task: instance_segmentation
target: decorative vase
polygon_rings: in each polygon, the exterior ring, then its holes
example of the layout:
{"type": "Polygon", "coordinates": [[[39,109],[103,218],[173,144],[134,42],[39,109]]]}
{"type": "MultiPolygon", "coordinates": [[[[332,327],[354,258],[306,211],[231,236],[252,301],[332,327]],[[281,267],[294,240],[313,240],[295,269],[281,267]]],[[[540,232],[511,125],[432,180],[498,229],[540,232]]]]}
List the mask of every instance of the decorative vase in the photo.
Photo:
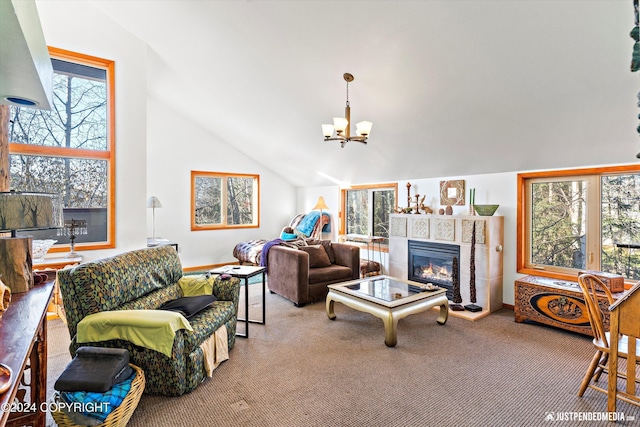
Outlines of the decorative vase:
{"type": "Polygon", "coordinates": [[[2,317],[2,315],[8,308],[10,304],[11,300],[11,291],[0,279],[0,317],[2,317]]]}
{"type": "Polygon", "coordinates": [[[452,206],[448,205],[445,210],[446,215],[452,215],[453,213],[453,211],[452,206]]]}

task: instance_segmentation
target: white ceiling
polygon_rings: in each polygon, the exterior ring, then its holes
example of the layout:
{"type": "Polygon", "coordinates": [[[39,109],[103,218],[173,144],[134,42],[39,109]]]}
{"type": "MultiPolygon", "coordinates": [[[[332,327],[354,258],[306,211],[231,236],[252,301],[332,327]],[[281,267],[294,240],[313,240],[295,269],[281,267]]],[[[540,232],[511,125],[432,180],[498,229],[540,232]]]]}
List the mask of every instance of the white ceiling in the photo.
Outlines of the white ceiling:
{"type": "Polygon", "coordinates": [[[633,41],[628,35],[633,25],[632,0],[581,1],[238,1],[118,1],[96,0],[92,4],[149,45],[150,95],[298,186],[329,185],[326,175],[347,183],[370,183],[408,179],[627,162],[635,161],[637,150],[637,78],[629,70],[633,41]],[[356,76],[349,88],[353,123],[368,119],[374,124],[368,145],[323,142],[320,124],[344,113],[345,96],[344,71],[356,76]]]}

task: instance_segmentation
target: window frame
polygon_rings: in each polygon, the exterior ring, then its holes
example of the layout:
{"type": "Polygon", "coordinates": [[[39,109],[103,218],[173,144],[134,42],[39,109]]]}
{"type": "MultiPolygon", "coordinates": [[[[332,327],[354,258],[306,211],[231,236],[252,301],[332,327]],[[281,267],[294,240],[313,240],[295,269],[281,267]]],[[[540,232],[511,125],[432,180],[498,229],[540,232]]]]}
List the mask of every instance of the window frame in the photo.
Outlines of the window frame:
{"type": "Polygon", "coordinates": [[[191,231],[201,231],[212,230],[233,229],[260,228],[260,174],[254,174],[233,173],[225,172],[196,171],[191,170],[191,191],[190,213],[191,231]],[[221,224],[208,224],[202,225],[196,224],[195,205],[196,205],[195,192],[195,187],[196,177],[205,177],[220,178],[223,180],[221,188],[222,198],[223,203],[222,210],[222,219],[221,224]],[[253,196],[254,202],[254,208],[253,212],[254,220],[253,224],[227,224],[227,179],[230,178],[252,178],[254,181],[254,186],[255,192],[253,196]]]}
{"type": "MultiPolygon", "coordinates": [[[[346,235],[346,218],[347,192],[355,190],[355,191],[366,190],[371,194],[376,190],[394,190],[394,206],[398,206],[398,182],[393,183],[386,183],[372,184],[354,185],[349,187],[341,188],[340,193],[339,228],[339,235],[346,235]]],[[[383,252],[388,252],[388,244],[381,244],[379,249],[383,252]]],[[[374,250],[378,251],[378,247],[376,244],[374,250]]],[[[369,226],[373,228],[373,224],[369,222],[369,226]]],[[[371,195],[371,201],[373,202],[373,198],[371,195]]],[[[372,221],[372,218],[368,219],[372,221]]]]}
{"type": "MultiPolygon", "coordinates": [[[[107,135],[107,149],[103,151],[87,149],[32,145],[9,142],[9,154],[71,158],[91,160],[103,160],[107,162],[107,182],[108,186],[107,199],[107,240],[103,242],[75,243],[76,249],[88,250],[111,249],[116,247],[115,237],[116,233],[116,205],[115,201],[116,181],[115,103],[115,61],[48,46],[48,50],[51,58],[102,69],[106,72],[107,121],[106,125],[107,135]]],[[[69,250],[71,244],[61,244],[52,246],[49,252],[64,252],[69,250]]]]}
{"type": "MultiPolygon", "coordinates": [[[[518,273],[572,281],[577,279],[578,269],[547,266],[535,266],[530,263],[531,249],[531,210],[530,206],[531,198],[530,189],[531,183],[539,181],[558,181],[582,179],[588,182],[586,234],[593,236],[597,234],[598,238],[588,238],[586,242],[586,250],[587,256],[585,270],[599,270],[601,263],[601,256],[592,256],[588,254],[600,254],[602,221],[601,216],[601,176],[606,175],[627,174],[640,173],[640,165],[619,165],[610,166],[517,173],[517,219],[516,230],[517,238],[516,269],[518,273]],[[595,195],[596,202],[588,202],[595,195]]],[[[635,279],[626,280],[627,284],[635,283],[635,279]]]]}

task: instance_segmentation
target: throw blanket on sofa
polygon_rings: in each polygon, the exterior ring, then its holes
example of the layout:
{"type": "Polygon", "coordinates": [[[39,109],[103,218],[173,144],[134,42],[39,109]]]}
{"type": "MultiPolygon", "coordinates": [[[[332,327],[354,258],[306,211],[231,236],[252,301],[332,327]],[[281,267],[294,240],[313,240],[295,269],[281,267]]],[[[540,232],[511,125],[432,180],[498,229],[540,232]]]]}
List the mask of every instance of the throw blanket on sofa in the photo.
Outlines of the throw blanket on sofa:
{"type": "Polygon", "coordinates": [[[304,216],[304,217],[297,226],[297,230],[305,234],[306,237],[309,237],[313,233],[314,227],[320,216],[320,212],[316,211],[312,211],[304,216]]]}
{"type": "Polygon", "coordinates": [[[266,242],[263,247],[261,254],[260,266],[262,266],[267,267],[267,271],[268,269],[268,252],[271,247],[275,245],[279,245],[279,244],[284,242],[284,240],[279,238],[271,241],[266,242]]]}
{"type": "Polygon", "coordinates": [[[180,329],[193,330],[188,320],[179,313],[165,310],[117,310],[100,312],[86,316],[77,324],[77,343],[84,343],[97,342],[118,339],[129,341],[139,346],[152,349],[171,357],[175,332],[180,329]]]}

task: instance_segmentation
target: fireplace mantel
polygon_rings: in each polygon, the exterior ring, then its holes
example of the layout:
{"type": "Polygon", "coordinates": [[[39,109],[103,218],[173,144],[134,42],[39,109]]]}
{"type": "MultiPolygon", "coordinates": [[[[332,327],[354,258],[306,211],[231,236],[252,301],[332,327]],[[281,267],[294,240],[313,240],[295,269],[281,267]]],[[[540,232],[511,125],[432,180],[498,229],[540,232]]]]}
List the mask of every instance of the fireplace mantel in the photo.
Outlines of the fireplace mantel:
{"type": "Polygon", "coordinates": [[[474,221],[476,225],[475,261],[475,282],[477,298],[476,305],[482,306],[482,311],[474,313],[467,311],[450,311],[451,315],[474,320],[485,316],[492,312],[502,308],[503,284],[503,262],[504,216],[437,215],[426,214],[391,214],[390,219],[389,260],[389,271],[391,276],[408,279],[408,240],[421,240],[460,246],[460,285],[463,305],[470,304],[470,263],[472,230],[474,221]]]}

